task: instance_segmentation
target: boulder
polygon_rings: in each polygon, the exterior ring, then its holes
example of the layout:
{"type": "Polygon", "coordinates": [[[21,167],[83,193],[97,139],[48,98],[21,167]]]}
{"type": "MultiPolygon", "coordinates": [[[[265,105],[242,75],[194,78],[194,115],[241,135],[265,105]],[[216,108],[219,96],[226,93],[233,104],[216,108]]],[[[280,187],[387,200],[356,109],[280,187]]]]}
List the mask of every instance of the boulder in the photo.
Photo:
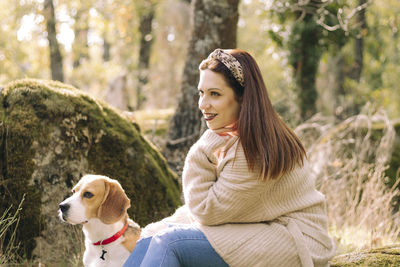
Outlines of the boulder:
{"type": "Polygon", "coordinates": [[[395,245],[387,246],[386,247],[367,250],[340,255],[334,257],[330,264],[331,267],[347,267],[362,266],[369,267],[400,266],[400,244],[395,245]]]}
{"type": "MultiPolygon", "coordinates": [[[[0,91],[0,215],[10,206],[16,208],[23,201],[16,233],[16,240],[20,246],[20,254],[28,258],[36,258],[47,266],[57,266],[62,259],[70,259],[81,254],[82,234],[80,227],[73,227],[60,221],[57,212],[59,203],[70,194],[71,189],[81,176],[88,173],[105,175],[118,180],[131,200],[130,217],[142,226],[171,214],[181,203],[181,193],[176,175],[171,171],[162,155],[140,134],[138,126],[122,116],[118,111],[71,86],[53,81],[26,79],[9,83],[0,91]]],[[[10,233],[4,242],[11,239],[10,233]]]]}

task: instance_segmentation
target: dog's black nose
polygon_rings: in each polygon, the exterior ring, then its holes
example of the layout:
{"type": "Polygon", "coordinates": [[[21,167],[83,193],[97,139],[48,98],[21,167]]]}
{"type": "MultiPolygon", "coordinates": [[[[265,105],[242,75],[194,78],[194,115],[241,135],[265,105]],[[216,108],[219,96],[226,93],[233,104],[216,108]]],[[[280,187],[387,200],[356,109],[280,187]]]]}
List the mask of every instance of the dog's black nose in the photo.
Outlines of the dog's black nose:
{"type": "Polygon", "coordinates": [[[65,213],[70,207],[70,205],[68,204],[60,204],[59,207],[61,211],[61,212],[65,213]]]}

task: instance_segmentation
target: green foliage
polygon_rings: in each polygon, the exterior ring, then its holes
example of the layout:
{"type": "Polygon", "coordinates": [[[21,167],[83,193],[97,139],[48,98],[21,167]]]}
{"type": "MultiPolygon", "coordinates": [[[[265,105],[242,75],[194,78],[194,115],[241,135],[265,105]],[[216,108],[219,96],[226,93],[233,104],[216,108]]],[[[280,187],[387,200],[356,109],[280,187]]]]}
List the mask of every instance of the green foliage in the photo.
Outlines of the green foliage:
{"type": "Polygon", "coordinates": [[[294,69],[294,73],[297,86],[301,114],[303,118],[308,118],[316,112],[315,105],[317,97],[316,85],[315,83],[320,59],[322,52],[320,42],[321,36],[321,27],[316,22],[314,16],[310,15],[306,15],[303,21],[293,24],[288,43],[288,48],[290,52],[289,58],[289,62],[294,69]]]}
{"type": "MultiPolygon", "coordinates": [[[[17,208],[26,193],[25,201],[21,208],[26,211],[21,216],[21,221],[18,229],[26,234],[26,242],[19,247],[19,254],[30,257],[32,251],[35,246],[34,233],[38,231],[43,223],[43,218],[41,218],[40,205],[42,192],[29,179],[32,175],[34,162],[32,161],[35,152],[32,148],[33,140],[41,135],[46,141],[47,132],[39,132],[38,124],[40,125],[38,118],[31,112],[24,110],[20,112],[7,112],[6,108],[10,106],[28,105],[25,101],[26,97],[18,98],[11,92],[7,102],[4,96],[5,90],[0,96],[1,110],[1,129],[0,129],[2,144],[2,162],[1,179],[3,183],[0,187],[1,199],[0,213],[4,213],[7,207],[11,205],[17,208]],[[21,124],[17,124],[14,129],[12,121],[26,122],[21,124]],[[8,164],[9,161],[15,162],[15,164],[8,164]],[[4,153],[8,151],[13,153],[4,153]]],[[[24,96],[28,96],[31,90],[25,87],[21,93],[24,96]]],[[[22,236],[17,236],[18,242],[22,236]]]]}
{"type": "Polygon", "coordinates": [[[373,2],[367,13],[368,31],[366,34],[366,47],[365,66],[363,75],[366,87],[371,94],[371,99],[378,104],[383,106],[388,109],[391,117],[396,118],[400,116],[400,92],[398,85],[400,82],[400,77],[398,74],[400,70],[400,41],[399,37],[400,19],[400,2],[391,0],[380,3],[373,2]]]}
{"type": "Polygon", "coordinates": [[[240,18],[238,28],[238,47],[249,51],[257,61],[267,87],[269,96],[282,117],[293,126],[298,124],[300,118],[296,101],[296,97],[293,88],[293,80],[291,70],[288,65],[287,55],[287,51],[285,47],[280,47],[278,43],[267,37],[272,35],[282,43],[287,42],[287,30],[275,17],[271,17],[268,7],[261,1],[243,1],[240,6],[240,18]]]}
{"type": "Polygon", "coordinates": [[[316,88],[316,81],[319,64],[323,52],[327,50],[332,43],[339,46],[343,46],[348,40],[342,29],[333,31],[329,30],[329,25],[338,25],[339,23],[336,15],[339,9],[346,5],[341,1],[330,1],[325,4],[313,1],[306,4],[301,4],[296,1],[275,1],[271,9],[271,13],[282,26],[276,30],[269,30],[268,35],[276,42],[278,46],[289,51],[288,55],[289,63],[293,69],[295,88],[298,98],[298,103],[301,115],[303,119],[308,118],[316,112],[316,103],[318,96],[316,88]],[[291,34],[286,34],[288,30],[291,34]]]}
{"type": "MultiPolygon", "coordinates": [[[[368,30],[360,31],[356,24],[355,15],[351,14],[360,1],[350,0],[311,1],[305,6],[300,5],[305,1],[263,0],[254,0],[241,2],[238,36],[239,47],[250,51],[259,63],[271,95],[274,102],[288,103],[292,113],[289,117],[299,114],[294,104],[295,75],[291,65],[288,61],[291,54],[290,39],[295,36],[289,33],[302,23],[302,10],[314,16],[314,20],[321,28],[321,36],[317,46],[309,49],[318,49],[312,55],[317,57],[321,51],[334,57],[339,51],[343,52],[349,68],[354,66],[353,38],[357,36],[365,36],[364,68],[361,79],[363,95],[354,94],[355,85],[351,83],[343,89],[349,96],[349,105],[353,105],[352,100],[362,102],[373,101],[387,108],[393,117],[399,116],[400,95],[396,89],[399,82],[399,42],[400,8],[398,0],[390,0],[382,2],[370,1],[366,9],[368,30]]],[[[172,108],[175,104],[180,85],[190,26],[190,8],[188,2],[179,0],[145,1],[116,0],[109,4],[103,0],[91,0],[85,1],[70,0],[57,2],[56,9],[58,21],[57,28],[64,58],[66,81],[101,98],[105,96],[105,90],[115,77],[123,73],[127,73],[130,102],[134,102],[136,85],[139,42],[138,30],[140,15],[146,12],[149,6],[156,4],[157,8],[151,38],[155,39],[149,74],[149,82],[144,89],[147,107],[156,108],[172,108]],[[75,30],[81,28],[82,23],[89,27],[88,42],[76,36],[74,40],[66,38],[75,30]],[[110,46],[109,59],[105,61],[103,55],[105,42],[110,46]],[[81,54],[80,66],[73,68],[74,54],[81,54]],[[83,22],[76,16],[81,12],[86,12],[87,19],[83,22]]],[[[41,1],[0,1],[1,26],[0,31],[0,85],[16,79],[28,77],[45,78],[50,77],[47,41],[41,1]]],[[[330,104],[325,102],[331,97],[319,97],[321,108],[330,104]]],[[[319,79],[326,79],[327,73],[321,73],[319,79]]]]}

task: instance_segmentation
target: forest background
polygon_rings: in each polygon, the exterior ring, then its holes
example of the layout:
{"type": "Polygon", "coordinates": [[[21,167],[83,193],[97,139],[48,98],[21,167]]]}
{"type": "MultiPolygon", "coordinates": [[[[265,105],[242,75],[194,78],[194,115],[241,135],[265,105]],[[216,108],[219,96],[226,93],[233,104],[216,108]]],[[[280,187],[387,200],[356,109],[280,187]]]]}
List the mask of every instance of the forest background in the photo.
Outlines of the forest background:
{"type": "MultiPolygon", "coordinates": [[[[114,106],[138,122],[143,132],[164,154],[174,170],[179,174],[182,158],[188,146],[171,151],[171,147],[190,136],[190,130],[185,134],[171,133],[171,129],[187,127],[173,122],[185,98],[185,68],[201,54],[192,47],[197,36],[194,15],[211,11],[200,8],[214,5],[213,18],[217,26],[222,14],[229,9],[236,21],[232,24],[226,24],[226,39],[233,37],[234,46],[249,51],[258,62],[273,103],[280,114],[296,131],[306,145],[316,175],[318,188],[327,196],[330,221],[330,232],[337,240],[341,252],[399,242],[400,218],[398,210],[397,168],[388,175],[388,165],[393,157],[397,126],[400,116],[400,1],[336,0],[309,1],[277,0],[210,1],[190,0],[24,0],[14,1],[0,0],[0,87],[14,80],[27,77],[58,80],[74,86],[114,106]]],[[[192,87],[196,87],[197,81],[191,79],[192,87]]],[[[203,58],[211,51],[203,51],[203,58]]]]}

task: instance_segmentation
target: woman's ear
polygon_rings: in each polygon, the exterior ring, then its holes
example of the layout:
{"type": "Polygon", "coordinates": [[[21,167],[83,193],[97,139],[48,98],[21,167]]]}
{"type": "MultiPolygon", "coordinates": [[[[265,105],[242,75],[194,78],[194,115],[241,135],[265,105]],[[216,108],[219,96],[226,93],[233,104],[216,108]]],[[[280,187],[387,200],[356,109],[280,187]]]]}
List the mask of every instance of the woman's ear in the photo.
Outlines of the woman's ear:
{"type": "Polygon", "coordinates": [[[122,188],[118,183],[110,181],[105,180],[105,193],[103,201],[98,210],[98,217],[103,223],[107,224],[111,224],[121,220],[124,215],[125,215],[127,210],[130,206],[130,201],[122,188]]]}

